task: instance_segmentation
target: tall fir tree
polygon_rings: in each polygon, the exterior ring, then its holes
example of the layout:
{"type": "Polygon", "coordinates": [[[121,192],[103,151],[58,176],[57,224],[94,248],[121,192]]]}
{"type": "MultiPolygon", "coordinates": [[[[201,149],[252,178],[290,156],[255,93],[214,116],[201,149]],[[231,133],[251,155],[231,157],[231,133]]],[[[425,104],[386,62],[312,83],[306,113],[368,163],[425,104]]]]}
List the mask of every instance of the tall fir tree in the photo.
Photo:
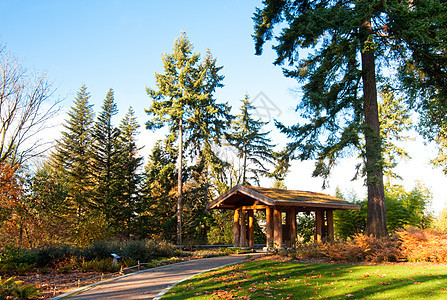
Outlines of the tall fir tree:
{"type": "Polygon", "coordinates": [[[92,144],[92,128],[94,115],[92,107],[89,103],[90,96],[84,84],[79,91],[74,101],[74,105],[68,113],[68,119],[63,126],[62,137],[57,143],[55,152],[53,156],[53,165],[62,173],[66,174],[68,182],[67,187],[67,196],[66,200],[75,216],[75,239],[78,244],[83,244],[82,239],[87,239],[86,234],[87,221],[91,213],[98,207],[93,198],[92,167],[92,160],[90,155],[92,144]]]}
{"type": "Polygon", "coordinates": [[[385,175],[387,178],[389,184],[393,177],[394,178],[402,179],[393,169],[397,166],[399,159],[409,159],[410,157],[406,150],[399,146],[399,142],[407,141],[411,138],[404,134],[412,128],[410,110],[403,100],[402,98],[396,98],[395,93],[386,86],[380,93],[382,100],[379,104],[380,134],[382,138],[384,176],[385,175]]]}
{"type": "Polygon", "coordinates": [[[139,170],[143,162],[143,158],[138,153],[141,149],[136,145],[139,125],[134,114],[132,107],[129,107],[128,111],[121,121],[119,128],[120,135],[117,141],[117,146],[119,157],[117,161],[118,186],[117,201],[121,208],[122,212],[120,220],[128,233],[132,231],[134,227],[134,217],[139,211],[139,207],[141,203],[141,181],[142,179],[139,170]]]}
{"type": "Polygon", "coordinates": [[[139,231],[140,235],[148,236],[155,239],[162,239],[172,241],[176,241],[176,196],[177,180],[178,176],[176,167],[177,155],[178,153],[173,144],[165,141],[158,141],[152,150],[147,163],[145,167],[142,187],[143,197],[143,202],[141,206],[141,211],[138,216],[139,231]]]}
{"type": "MultiPolygon", "coordinates": [[[[200,55],[192,52],[193,46],[184,33],[174,42],[173,53],[163,55],[164,74],[155,73],[157,90],[147,88],[147,92],[153,101],[147,112],[151,118],[146,124],[147,129],[157,129],[167,125],[170,132],[167,138],[168,143],[177,141],[178,147],[178,158],[177,225],[177,243],[181,245],[182,218],[183,168],[184,153],[189,149],[193,154],[208,151],[210,147],[205,141],[219,140],[220,132],[222,130],[221,121],[228,109],[225,105],[220,105],[216,103],[212,96],[216,88],[220,87],[222,78],[218,73],[221,68],[215,66],[215,61],[209,53],[204,61],[200,63],[200,55]]],[[[207,161],[206,155],[203,159],[199,157],[199,161],[207,161]]]]}
{"type": "MultiPolygon", "coordinates": [[[[276,65],[289,64],[283,68],[285,76],[294,78],[303,83],[303,98],[298,108],[309,122],[288,127],[280,125],[281,130],[295,141],[288,144],[285,159],[301,159],[318,158],[318,163],[314,175],[327,176],[330,169],[346,149],[359,148],[361,137],[366,139],[364,155],[368,195],[368,212],[366,233],[384,237],[387,233],[383,179],[382,150],[379,125],[377,93],[377,84],[382,66],[399,67],[389,75],[399,80],[392,81],[405,87],[409,101],[414,105],[418,99],[423,109],[427,102],[424,98],[413,97],[411,92],[430,85],[433,99],[437,99],[445,85],[445,43],[437,39],[444,37],[447,6],[443,1],[371,1],[367,0],[345,1],[302,1],[265,0],[263,9],[257,9],[254,16],[256,53],[261,54],[264,43],[276,34],[278,43],[274,48],[277,53],[276,65]],[[306,59],[299,58],[301,49],[311,49],[306,59]],[[285,27],[282,31],[274,32],[275,24],[285,27]]],[[[445,111],[447,105],[434,101],[440,110],[445,111]]],[[[436,109],[420,110],[428,115],[436,109]]]]}
{"type": "Polygon", "coordinates": [[[91,149],[92,165],[92,171],[95,183],[94,190],[94,197],[99,209],[102,211],[114,230],[118,230],[120,221],[119,213],[122,208],[116,200],[118,195],[117,184],[117,177],[120,171],[117,166],[118,160],[118,154],[116,141],[120,135],[118,129],[113,126],[112,119],[118,112],[114,97],[114,91],[110,89],[105,98],[100,112],[94,125],[92,137],[93,141],[91,149]]]}
{"type": "Polygon", "coordinates": [[[237,149],[238,156],[242,163],[241,169],[242,168],[238,184],[246,185],[247,184],[251,185],[253,181],[259,186],[260,175],[266,175],[268,172],[267,163],[273,165],[273,146],[270,139],[267,137],[270,132],[262,132],[263,127],[266,123],[253,118],[252,112],[255,108],[250,102],[249,96],[247,94],[242,101],[240,112],[233,123],[232,133],[229,139],[231,144],[237,149]]]}

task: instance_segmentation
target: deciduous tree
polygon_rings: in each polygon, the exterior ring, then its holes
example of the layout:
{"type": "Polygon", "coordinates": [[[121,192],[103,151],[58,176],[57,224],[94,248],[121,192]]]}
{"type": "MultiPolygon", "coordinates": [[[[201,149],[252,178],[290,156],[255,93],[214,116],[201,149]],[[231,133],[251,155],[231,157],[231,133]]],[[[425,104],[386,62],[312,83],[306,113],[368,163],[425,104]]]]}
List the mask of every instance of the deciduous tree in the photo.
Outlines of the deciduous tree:
{"type": "Polygon", "coordinates": [[[0,162],[6,162],[14,164],[20,164],[33,157],[39,156],[48,149],[48,140],[40,138],[35,138],[37,134],[42,135],[44,130],[50,126],[50,120],[58,111],[56,100],[53,104],[51,100],[54,90],[51,83],[47,79],[45,73],[34,76],[23,67],[20,62],[9,53],[0,44],[0,162]]]}

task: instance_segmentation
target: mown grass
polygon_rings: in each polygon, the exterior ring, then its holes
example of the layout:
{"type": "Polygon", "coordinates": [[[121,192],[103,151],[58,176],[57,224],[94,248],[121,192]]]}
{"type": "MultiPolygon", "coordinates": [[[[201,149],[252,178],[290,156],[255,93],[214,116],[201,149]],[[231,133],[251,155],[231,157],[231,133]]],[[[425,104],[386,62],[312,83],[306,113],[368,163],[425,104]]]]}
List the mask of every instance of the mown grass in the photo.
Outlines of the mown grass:
{"type": "Polygon", "coordinates": [[[447,299],[447,265],[430,264],[369,265],[342,265],[283,262],[264,260],[243,263],[208,272],[181,283],[174,287],[162,298],[171,300],[178,299],[447,299]]]}

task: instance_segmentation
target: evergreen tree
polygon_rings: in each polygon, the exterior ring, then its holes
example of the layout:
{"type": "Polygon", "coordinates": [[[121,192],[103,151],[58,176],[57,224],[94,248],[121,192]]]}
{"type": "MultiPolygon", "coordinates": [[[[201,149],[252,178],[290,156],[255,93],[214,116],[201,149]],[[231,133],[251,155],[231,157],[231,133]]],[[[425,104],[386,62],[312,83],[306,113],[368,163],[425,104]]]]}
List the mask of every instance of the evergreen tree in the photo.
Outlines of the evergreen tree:
{"type": "Polygon", "coordinates": [[[218,73],[221,68],[215,66],[215,61],[209,54],[204,61],[200,62],[200,55],[192,53],[193,46],[186,36],[186,34],[182,34],[175,42],[172,54],[167,54],[162,57],[164,69],[164,74],[155,73],[157,90],[147,88],[147,92],[153,101],[147,112],[151,118],[146,124],[147,129],[155,129],[167,126],[170,132],[167,138],[168,144],[177,141],[178,145],[178,163],[177,172],[178,176],[177,205],[177,243],[181,246],[182,211],[183,163],[184,153],[189,149],[192,154],[200,153],[198,160],[205,167],[211,152],[209,141],[218,141],[222,130],[221,116],[229,110],[225,105],[218,105],[213,98],[212,95],[216,88],[220,87],[222,78],[218,73]]]}
{"type": "Polygon", "coordinates": [[[402,98],[396,98],[395,93],[389,90],[386,86],[381,93],[380,92],[382,100],[379,104],[380,134],[382,138],[383,163],[384,175],[386,175],[390,182],[392,177],[399,178],[401,177],[392,171],[397,165],[399,158],[408,159],[410,158],[408,153],[403,148],[399,147],[398,142],[407,141],[411,138],[403,134],[404,132],[410,130],[412,125],[409,108],[405,104],[402,98]]]}
{"type": "Polygon", "coordinates": [[[49,162],[46,162],[36,170],[31,179],[31,196],[37,204],[37,208],[41,224],[41,233],[39,237],[39,245],[63,244],[67,244],[71,242],[70,234],[72,233],[70,229],[74,222],[74,216],[70,209],[69,203],[67,203],[68,188],[69,178],[67,173],[57,169],[53,168],[49,162]]]}
{"type": "Polygon", "coordinates": [[[199,69],[203,74],[203,81],[200,87],[200,93],[204,96],[199,99],[192,108],[192,112],[188,128],[189,136],[185,141],[185,148],[190,149],[189,156],[195,159],[195,163],[194,170],[196,179],[201,181],[199,185],[204,187],[204,199],[206,203],[208,197],[210,181],[210,174],[218,172],[224,168],[227,164],[217,156],[216,149],[221,146],[221,140],[224,136],[226,130],[230,125],[232,117],[229,112],[231,108],[227,103],[217,103],[214,97],[214,93],[216,89],[223,86],[222,81],[225,77],[218,72],[224,67],[216,67],[216,60],[208,50],[206,55],[204,61],[199,64],[199,69]]]}
{"type": "Polygon", "coordinates": [[[114,92],[110,88],[103,102],[102,109],[94,125],[93,134],[93,144],[91,149],[92,165],[92,169],[94,176],[95,188],[94,186],[95,200],[99,208],[110,222],[112,226],[116,230],[120,221],[119,213],[123,207],[115,200],[118,196],[117,181],[118,174],[123,171],[118,168],[118,160],[117,141],[119,134],[119,130],[112,125],[112,117],[118,113],[117,107],[114,98],[114,92]]]}
{"type": "MultiPolygon", "coordinates": [[[[277,53],[276,65],[288,63],[290,67],[284,67],[284,74],[288,77],[296,78],[303,83],[303,99],[298,107],[309,122],[288,127],[280,125],[281,130],[295,140],[287,145],[286,159],[298,158],[302,159],[317,158],[318,162],[314,175],[327,176],[330,169],[346,149],[359,148],[361,136],[365,139],[364,157],[368,192],[368,213],[366,233],[381,236],[387,235],[382,163],[382,149],[380,135],[377,96],[377,79],[381,69],[375,66],[399,66],[398,71],[390,74],[398,79],[392,82],[405,84],[410,101],[413,105],[418,98],[412,97],[410,89],[417,90],[422,86],[432,86],[432,99],[438,99],[446,78],[445,61],[445,39],[439,43],[440,38],[445,38],[445,26],[447,6],[443,1],[371,1],[367,0],[353,1],[291,1],[265,0],[263,9],[258,9],[254,16],[256,53],[261,54],[264,41],[272,39],[275,24],[286,25],[277,37],[278,45],[273,46],[277,53]],[[313,48],[306,59],[299,59],[299,50],[313,48]],[[424,85],[410,84],[411,74],[419,74],[412,81],[424,85]]],[[[447,107],[442,101],[437,101],[438,108],[447,107]]],[[[428,114],[437,110],[428,108],[428,114]]],[[[427,101],[420,101],[423,108],[427,101]]]]}
{"type": "Polygon", "coordinates": [[[134,215],[138,212],[141,196],[140,190],[141,176],[138,172],[144,159],[138,155],[138,151],[142,148],[137,148],[136,141],[139,126],[131,106],[129,108],[127,113],[123,118],[119,127],[120,134],[117,143],[117,147],[119,155],[117,162],[118,185],[117,202],[121,207],[122,213],[120,221],[125,223],[128,230],[132,224],[134,215]]]}
{"type": "Polygon", "coordinates": [[[92,166],[92,160],[90,155],[92,144],[92,127],[94,114],[89,101],[90,96],[85,85],[83,85],[78,93],[74,101],[74,105],[68,113],[68,119],[65,123],[61,139],[57,141],[56,150],[53,156],[53,165],[61,172],[66,174],[68,182],[67,187],[67,195],[66,200],[76,219],[75,230],[75,238],[77,243],[82,244],[86,239],[86,232],[87,220],[90,214],[95,210],[97,206],[93,199],[93,187],[91,170],[92,166]]]}
{"type": "Polygon", "coordinates": [[[273,155],[271,141],[267,136],[270,132],[261,132],[262,128],[266,123],[259,120],[253,119],[251,111],[256,108],[250,104],[249,96],[247,94],[242,101],[241,111],[233,123],[233,132],[230,138],[230,142],[237,150],[238,156],[242,161],[242,172],[239,184],[245,185],[250,183],[251,179],[259,185],[260,175],[263,174],[267,174],[268,170],[265,166],[266,163],[273,164],[273,155]]]}
{"type": "Polygon", "coordinates": [[[447,174],[447,129],[443,129],[437,136],[435,140],[438,144],[438,154],[436,158],[431,161],[431,163],[435,166],[439,167],[443,167],[443,171],[446,176],[447,174]]]}
{"type": "Polygon", "coordinates": [[[177,153],[172,144],[160,141],[158,141],[152,150],[148,162],[145,167],[143,183],[143,201],[141,211],[138,215],[138,224],[140,225],[139,234],[145,236],[157,239],[162,239],[172,241],[176,241],[176,189],[177,185],[176,180],[177,176],[176,167],[177,153]]]}

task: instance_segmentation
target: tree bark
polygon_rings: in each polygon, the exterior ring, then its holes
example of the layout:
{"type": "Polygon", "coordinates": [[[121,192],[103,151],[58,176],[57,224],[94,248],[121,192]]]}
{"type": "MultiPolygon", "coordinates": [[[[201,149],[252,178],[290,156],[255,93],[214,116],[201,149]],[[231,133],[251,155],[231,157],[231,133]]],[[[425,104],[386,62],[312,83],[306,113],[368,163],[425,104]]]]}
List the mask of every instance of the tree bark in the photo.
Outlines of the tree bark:
{"type": "Polygon", "coordinates": [[[178,188],[177,211],[177,243],[180,247],[181,249],[182,243],[182,189],[182,167],[183,145],[183,123],[181,118],[180,117],[179,126],[179,138],[178,161],[178,188]]]}
{"type": "Polygon", "coordinates": [[[382,237],[387,235],[386,222],[386,212],[384,194],[383,175],[381,159],[382,154],[380,137],[376,82],[375,71],[375,62],[373,45],[369,42],[368,37],[372,36],[372,29],[370,19],[365,19],[360,30],[364,37],[361,54],[362,72],[364,103],[363,110],[365,120],[364,133],[366,144],[366,168],[367,180],[368,202],[366,234],[371,234],[377,237],[382,237]]]}

